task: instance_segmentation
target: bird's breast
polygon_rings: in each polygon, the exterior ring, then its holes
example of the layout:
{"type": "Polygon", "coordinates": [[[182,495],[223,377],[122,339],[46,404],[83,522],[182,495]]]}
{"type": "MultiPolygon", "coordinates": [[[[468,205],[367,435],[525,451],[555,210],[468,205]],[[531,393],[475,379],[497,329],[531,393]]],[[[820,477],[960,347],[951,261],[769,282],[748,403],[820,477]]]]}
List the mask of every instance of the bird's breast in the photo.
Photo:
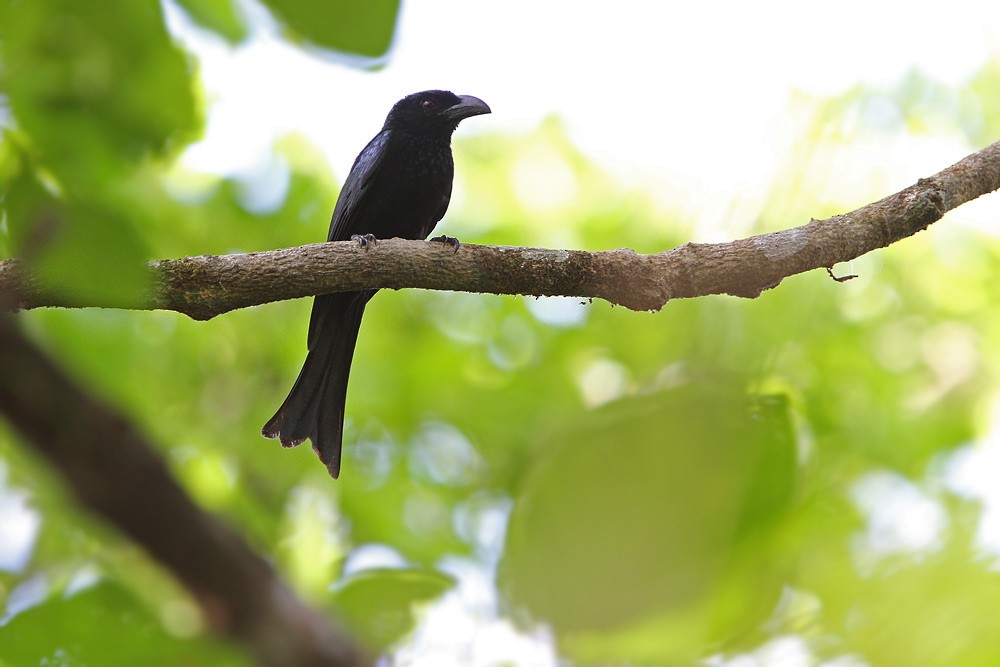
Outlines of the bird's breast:
{"type": "Polygon", "coordinates": [[[388,183],[384,189],[385,197],[378,207],[382,209],[381,220],[376,222],[379,228],[370,232],[381,238],[396,236],[403,238],[418,239],[426,238],[444,215],[450,202],[454,170],[450,147],[426,146],[416,145],[406,152],[405,158],[393,161],[399,167],[386,174],[388,183]]]}

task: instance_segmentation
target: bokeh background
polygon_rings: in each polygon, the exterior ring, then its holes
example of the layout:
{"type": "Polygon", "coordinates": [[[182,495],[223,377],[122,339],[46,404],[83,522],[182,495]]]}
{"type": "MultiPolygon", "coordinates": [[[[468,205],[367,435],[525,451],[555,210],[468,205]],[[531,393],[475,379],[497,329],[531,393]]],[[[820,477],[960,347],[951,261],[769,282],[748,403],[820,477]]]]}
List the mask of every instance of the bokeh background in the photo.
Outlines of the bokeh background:
{"type": "MultiPolygon", "coordinates": [[[[594,664],[822,667],[997,665],[1000,533],[1000,333],[1000,204],[994,194],[955,211],[923,233],[840,268],[860,277],[838,284],[819,271],[795,277],[752,301],[721,297],[674,302],[658,313],[635,313],[599,302],[418,291],[381,292],[368,308],[351,375],[343,477],[333,482],[307,447],[285,451],[258,433],[292,383],[304,355],[309,300],[274,303],[197,323],[175,313],[56,309],[19,313],[19,325],[86,386],[127,413],[161,448],[176,475],[201,504],[236,526],[308,602],[339,616],[389,664],[417,666],[594,664]]],[[[323,240],[340,182],[396,98],[440,86],[486,99],[495,113],[465,122],[455,136],[456,192],[441,230],[466,242],[657,252],[686,242],[732,239],[849,211],[931,174],[1000,137],[1000,10],[969,0],[927,11],[908,3],[662,3],[476,2],[156,0],[0,0],[0,257],[23,256],[70,296],[127,298],[143,290],[137,260],[285,247],[323,240]]],[[[248,665],[246,656],[206,635],[196,606],[145,554],[78,508],[49,469],[0,423],[0,665],[248,665]]]]}

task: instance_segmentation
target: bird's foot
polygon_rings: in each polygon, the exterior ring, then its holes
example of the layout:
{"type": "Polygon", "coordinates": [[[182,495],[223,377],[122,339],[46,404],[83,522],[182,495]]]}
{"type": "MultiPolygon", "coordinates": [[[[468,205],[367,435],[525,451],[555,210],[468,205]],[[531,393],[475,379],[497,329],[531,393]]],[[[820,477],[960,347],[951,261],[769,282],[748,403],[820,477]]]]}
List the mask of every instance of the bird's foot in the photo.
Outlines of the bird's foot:
{"type": "Polygon", "coordinates": [[[440,243],[451,246],[456,253],[459,248],[461,244],[458,238],[445,235],[442,235],[437,237],[432,238],[428,241],[433,242],[440,243]]]}
{"type": "Polygon", "coordinates": [[[367,251],[370,246],[374,246],[377,244],[377,240],[374,235],[369,233],[370,234],[355,234],[351,236],[351,240],[359,243],[361,248],[367,251]]]}

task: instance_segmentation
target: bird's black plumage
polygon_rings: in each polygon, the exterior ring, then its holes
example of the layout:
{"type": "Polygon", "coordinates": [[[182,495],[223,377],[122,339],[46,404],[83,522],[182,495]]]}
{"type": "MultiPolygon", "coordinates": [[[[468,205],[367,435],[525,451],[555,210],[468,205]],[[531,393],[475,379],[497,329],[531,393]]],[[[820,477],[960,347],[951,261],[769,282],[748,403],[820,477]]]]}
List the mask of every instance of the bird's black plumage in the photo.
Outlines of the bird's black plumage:
{"type": "MultiPolygon", "coordinates": [[[[358,156],[342,188],[332,216],[328,240],[340,241],[366,235],[382,238],[426,239],[449,207],[454,169],[450,143],[452,134],[462,119],[491,111],[482,100],[445,91],[426,91],[406,96],[393,106],[382,128],[358,156]]],[[[334,478],[339,476],[345,402],[350,368],[364,307],[377,290],[325,294],[315,298],[310,320],[307,358],[286,400],[262,429],[263,436],[280,439],[283,446],[290,447],[311,439],[315,450],[334,478]]]]}

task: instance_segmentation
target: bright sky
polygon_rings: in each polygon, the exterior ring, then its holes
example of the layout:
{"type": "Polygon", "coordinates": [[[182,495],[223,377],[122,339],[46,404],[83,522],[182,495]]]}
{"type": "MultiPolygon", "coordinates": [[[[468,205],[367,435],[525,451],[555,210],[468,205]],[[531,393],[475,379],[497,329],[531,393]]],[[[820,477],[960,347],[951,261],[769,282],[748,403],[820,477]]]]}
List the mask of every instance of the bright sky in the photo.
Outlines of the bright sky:
{"type": "Polygon", "coordinates": [[[275,138],[293,130],[305,134],[327,154],[335,173],[342,179],[356,155],[378,129],[392,103],[405,94],[430,87],[483,97],[493,108],[493,115],[462,126],[460,134],[533,127],[550,113],[563,117],[577,145],[607,166],[661,173],[726,193],[761,186],[790,137],[788,99],[793,90],[829,96],[861,83],[890,85],[914,68],[957,86],[999,50],[1000,5],[974,0],[954,0],[945,6],[928,3],[845,0],[834,5],[785,0],[670,3],[641,0],[595,3],[562,0],[512,0],[502,3],[461,0],[426,0],[404,5],[391,58],[386,68],[374,73],[347,68],[333,56],[311,55],[281,42],[263,10],[250,8],[262,26],[249,44],[235,49],[191,26],[176,10],[170,12],[171,26],[199,56],[211,106],[206,140],[191,149],[185,162],[195,169],[225,173],[240,172],[261,161],[275,138]]]}

